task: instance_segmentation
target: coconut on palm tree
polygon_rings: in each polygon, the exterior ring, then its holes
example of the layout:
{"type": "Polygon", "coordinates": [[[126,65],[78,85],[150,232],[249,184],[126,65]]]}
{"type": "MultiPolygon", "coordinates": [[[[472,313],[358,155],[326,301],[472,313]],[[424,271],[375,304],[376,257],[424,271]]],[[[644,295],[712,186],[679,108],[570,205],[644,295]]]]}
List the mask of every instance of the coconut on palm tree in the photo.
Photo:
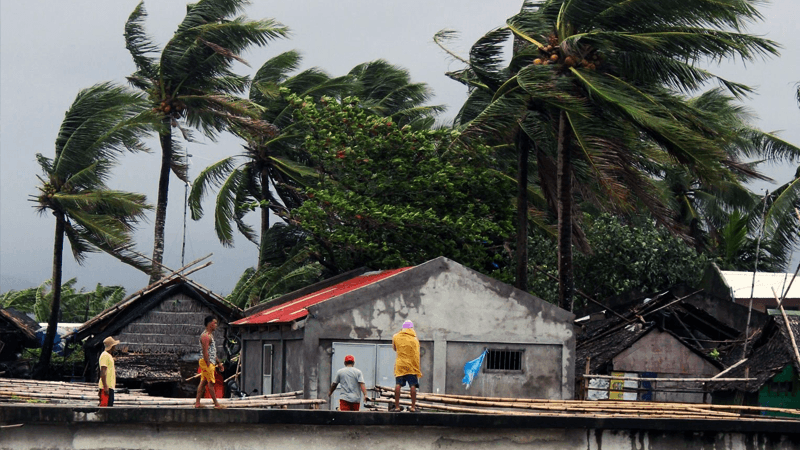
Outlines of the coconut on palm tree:
{"type": "Polygon", "coordinates": [[[747,22],[761,18],[750,0],[649,0],[633,2],[620,0],[546,0],[526,2],[521,12],[506,23],[518,42],[513,61],[526,63],[495,91],[492,101],[471,123],[475,130],[509,134],[509,130],[522,130],[536,145],[537,158],[544,192],[557,204],[560,305],[569,310],[573,298],[572,261],[573,219],[577,206],[575,195],[620,213],[640,207],[648,208],[661,223],[674,227],[662,199],[657,196],[651,176],[654,165],[678,162],[707,184],[734,180],[749,167],[726,152],[724,139],[714,133],[718,128],[705,122],[706,116],[690,104],[685,94],[701,88],[707,81],[717,81],[734,95],[747,94],[749,87],[720,78],[694,65],[701,60],[737,56],[747,61],[777,53],[776,43],[741,32],[747,22]]]}
{"type": "Polygon", "coordinates": [[[152,130],[153,117],[143,97],[107,83],[97,85],[80,92],[66,114],[55,142],[55,156],[51,158],[36,154],[43,173],[40,177],[39,193],[33,196],[37,211],[43,214],[49,211],[55,216],[55,234],[53,255],[52,298],[47,330],[36,372],[40,376],[44,374],[50,361],[61,303],[62,273],[62,257],[65,235],[75,258],[81,264],[89,252],[103,251],[143,271],[151,270],[147,262],[130,249],[133,226],[142,219],[149,208],[143,195],[111,190],[105,184],[116,159],[124,150],[145,150],[139,137],[152,130]]]}
{"type": "Polygon", "coordinates": [[[273,20],[249,20],[240,14],[248,3],[244,0],[202,0],[187,6],[187,13],[173,36],[156,57],[150,55],[158,53],[159,49],[145,33],[143,25],[146,13],[142,2],[135,8],[125,26],[126,45],[136,65],[136,71],[128,79],[131,84],[147,93],[152,108],[158,114],[161,125],[159,136],[162,152],[155,222],[152,282],[159,278],[164,249],[164,239],[170,171],[187,183],[185,155],[172,132],[178,128],[185,138],[191,138],[186,128],[196,129],[212,140],[220,132],[234,126],[262,133],[270,133],[274,128],[258,119],[256,109],[247,101],[235,97],[245,92],[250,79],[232,72],[234,61],[245,62],[239,55],[249,47],[266,45],[268,41],[286,36],[289,29],[273,20]]]}

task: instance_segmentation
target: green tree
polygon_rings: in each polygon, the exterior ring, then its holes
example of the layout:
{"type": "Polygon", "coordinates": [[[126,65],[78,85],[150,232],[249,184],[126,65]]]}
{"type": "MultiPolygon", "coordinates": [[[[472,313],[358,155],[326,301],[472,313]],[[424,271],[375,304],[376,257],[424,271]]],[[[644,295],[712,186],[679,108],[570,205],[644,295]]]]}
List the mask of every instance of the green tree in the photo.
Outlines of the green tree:
{"type": "MultiPolygon", "coordinates": [[[[718,125],[714,133],[723,139],[724,148],[730,159],[754,161],[734,170],[736,178],[715,183],[705,183],[684,167],[677,165],[666,166],[662,173],[659,185],[666,193],[675,221],[684,227],[697,250],[726,255],[735,258],[722,265],[730,267],[744,263],[743,259],[736,257],[730,246],[736,240],[726,239],[722,233],[723,228],[730,232],[736,229],[745,230],[744,238],[740,243],[750,242],[754,254],[757,238],[765,218],[770,225],[764,232],[762,249],[769,248],[776,252],[770,258],[780,266],[780,261],[787,258],[792,246],[798,242],[798,234],[791,231],[796,227],[797,219],[791,210],[787,213],[779,206],[773,210],[774,200],[782,200],[798,195],[791,192],[797,188],[790,184],[778,188],[779,195],[760,196],[751,192],[744,184],[757,180],[773,180],[756,171],[759,165],[766,163],[791,163],[800,159],[800,148],[785,141],[773,133],[764,132],[750,124],[756,119],[749,111],[720,89],[712,89],[690,100],[690,104],[703,114],[702,120],[710,125],[718,125]],[[779,221],[784,223],[776,229],[778,217],[774,214],[780,210],[782,215],[779,221]],[[728,250],[717,251],[724,244],[728,250]]],[[[798,206],[796,198],[788,205],[798,206]]],[[[754,270],[751,263],[746,270],[754,270]]]]}
{"type": "Polygon", "coordinates": [[[302,206],[293,211],[290,220],[313,236],[318,259],[342,270],[358,267],[389,268],[417,264],[439,256],[446,256],[478,270],[487,271],[494,267],[512,227],[513,208],[508,196],[509,180],[490,169],[491,157],[486,148],[465,149],[454,142],[458,134],[449,130],[415,130],[410,126],[399,127],[390,119],[373,115],[360,106],[357,99],[347,98],[342,102],[324,97],[318,105],[310,99],[295,98],[297,120],[306,122],[313,131],[306,139],[305,148],[311,154],[319,173],[319,185],[306,190],[306,199],[302,206]]]}
{"type": "MultiPolygon", "coordinates": [[[[666,289],[678,284],[696,285],[709,261],[707,256],[697,252],[683,240],[671,234],[662,227],[658,227],[648,216],[634,216],[628,223],[608,214],[602,214],[596,217],[586,216],[584,222],[587,239],[594,251],[590,253],[577,253],[575,259],[576,288],[598,301],[609,297],[633,292],[650,293],[666,289]]],[[[555,280],[558,272],[555,241],[535,234],[531,240],[530,253],[535,264],[531,277],[531,289],[534,294],[553,303],[558,303],[558,284],[555,280]]],[[[586,299],[576,299],[576,304],[586,304],[586,299]]]]}
{"type": "Polygon", "coordinates": [[[235,96],[245,92],[249,82],[248,77],[237,75],[231,69],[235,61],[245,62],[239,55],[252,45],[261,46],[274,39],[286,36],[289,30],[273,20],[252,21],[238,15],[248,3],[244,0],[202,0],[187,6],[186,16],[157,58],[150,56],[160,50],[145,33],[143,25],[146,13],[142,2],[135,8],[125,26],[126,45],[136,66],[136,71],[128,79],[132,85],[147,93],[151,106],[157,114],[160,123],[159,136],[162,153],[156,209],[153,259],[154,269],[150,279],[151,284],[160,277],[160,265],[163,259],[164,239],[170,172],[174,172],[181,180],[188,182],[185,163],[187,157],[173,136],[173,128],[179,128],[187,139],[191,135],[180,123],[200,131],[212,141],[219,132],[234,127],[249,129],[254,133],[273,133],[274,128],[257,119],[257,113],[250,103],[235,96]]]}
{"type": "Polygon", "coordinates": [[[35,155],[43,172],[37,195],[32,196],[38,212],[43,214],[49,211],[55,216],[55,231],[52,272],[52,300],[46,335],[36,372],[40,377],[49,365],[61,304],[62,257],[65,235],[69,241],[75,259],[81,264],[89,252],[103,251],[141,270],[150,271],[150,266],[130,250],[132,229],[149,208],[143,195],[107,189],[105,184],[116,158],[125,150],[135,151],[145,149],[139,137],[152,130],[153,119],[143,98],[122,88],[107,83],[93,86],[80,92],[66,113],[55,143],[55,157],[51,159],[39,154],[35,155]]]}
{"type": "MultiPolygon", "coordinates": [[[[72,278],[61,285],[61,307],[59,313],[59,322],[84,322],[108,307],[122,300],[125,294],[125,289],[120,286],[104,286],[98,283],[93,291],[88,291],[84,288],[76,289],[77,278],[72,278]]],[[[53,293],[51,280],[47,280],[38,287],[22,291],[12,297],[12,301],[17,305],[19,310],[25,312],[34,312],[37,322],[45,322],[50,318],[53,293]],[[33,291],[33,296],[29,295],[27,291],[33,291]]]]}
{"type": "Polygon", "coordinates": [[[707,184],[735,180],[737,172],[748,168],[725,151],[725,141],[715,133],[720,127],[703,121],[707,116],[690,104],[684,94],[699,89],[709,80],[716,80],[737,96],[751,91],[748,87],[715,76],[693,65],[699,60],[737,56],[746,61],[778,53],[774,42],[740,32],[747,22],[761,18],[749,0],[678,0],[633,2],[620,0],[549,0],[525,3],[521,12],[506,23],[520,44],[514,59],[529,61],[498,89],[489,105],[470,123],[476,131],[494,132],[520,129],[535,143],[543,189],[554,196],[558,221],[559,288],[560,306],[571,309],[574,287],[572,242],[574,238],[573,221],[578,205],[574,200],[576,185],[593,187],[580,193],[584,199],[590,198],[605,209],[625,213],[644,206],[662,223],[672,226],[668,211],[654,189],[651,171],[664,164],[677,162],[707,184]]]}
{"type": "Polygon", "coordinates": [[[414,128],[419,129],[430,128],[434,123],[436,116],[444,110],[444,106],[436,105],[424,105],[432,96],[433,92],[427,84],[413,82],[407,70],[383,60],[376,60],[356,65],[347,75],[348,83],[340,97],[355,97],[360,99],[359,107],[365,109],[374,115],[391,118],[393,122],[399,126],[410,125],[414,128]]]}
{"type": "Polygon", "coordinates": [[[246,142],[243,154],[222,159],[202,171],[193,184],[189,200],[193,219],[198,220],[203,216],[202,200],[211,185],[218,189],[214,213],[214,226],[218,239],[226,246],[233,246],[233,223],[248,240],[259,246],[258,268],[268,260],[268,231],[270,227],[270,212],[286,218],[288,211],[303,203],[297,188],[307,185],[305,179],[313,177],[314,173],[307,165],[308,160],[301,148],[305,132],[292,118],[292,111],[285,96],[290,92],[317,99],[324,95],[334,95],[340,92],[349,81],[342,78],[332,78],[321,70],[313,68],[291,75],[300,65],[301,57],[295,50],[277,56],[264,63],[255,75],[248,98],[261,108],[261,119],[275,125],[277,132],[269,136],[236,127],[232,130],[246,142]],[[243,220],[247,212],[260,209],[260,231],[258,235],[243,220]]]}

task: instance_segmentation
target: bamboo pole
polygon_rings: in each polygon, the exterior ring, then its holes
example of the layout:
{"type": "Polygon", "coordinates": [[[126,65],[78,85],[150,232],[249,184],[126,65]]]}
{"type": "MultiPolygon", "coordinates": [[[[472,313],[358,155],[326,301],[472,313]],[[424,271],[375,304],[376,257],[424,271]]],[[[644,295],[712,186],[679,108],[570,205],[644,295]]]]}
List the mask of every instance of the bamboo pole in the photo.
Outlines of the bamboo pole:
{"type": "MultiPolygon", "coordinates": [[[[498,397],[485,397],[469,396],[449,394],[435,394],[440,397],[459,399],[481,399],[500,402],[505,404],[522,403],[547,404],[554,405],[562,404],[566,405],[585,404],[595,404],[599,403],[615,409],[623,408],[634,403],[630,401],[603,400],[597,401],[565,400],[533,399],[506,398],[498,397]]],[[[638,407],[643,407],[650,404],[652,408],[657,408],[668,409],[677,407],[692,408],[699,408],[713,410],[731,411],[772,412],[785,413],[800,416],[800,410],[787,408],[764,407],[735,405],[697,404],[674,403],[658,402],[639,402],[638,407]]],[[[393,390],[383,386],[376,386],[377,390],[391,392],[391,398],[393,398],[393,390]]],[[[417,392],[418,399],[432,395],[417,392]]],[[[409,398],[408,392],[401,392],[401,398],[409,398]]]]}
{"type": "MultiPolygon", "coordinates": [[[[582,417],[596,418],[600,419],[607,418],[629,418],[633,416],[641,418],[676,419],[709,420],[722,420],[720,419],[743,421],[760,422],[764,421],[773,422],[777,421],[791,423],[797,423],[797,421],[791,419],[787,420],[780,418],[736,417],[724,417],[713,415],[691,415],[670,413],[662,414],[637,414],[639,415],[607,413],[609,414],[583,414],[582,417]]],[[[481,414],[500,415],[514,415],[540,417],[575,417],[574,413],[567,414],[551,413],[540,413],[529,411],[509,411],[469,408],[448,406],[432,404],[417,401],[416,406],[421,409],[481,414]]],[[[380,403],[393,403],[394,401],[390,399],[377,398],[370,400],[380,403]]],[[[400,404],[404,406],[411,406],[409,401],[401,400],[400,404]]]]}
{"type": "Polygon", "coordinates": [[[652,378],[630,377],[619,377],[611,375],[581,375],[585,377],[601,379],[609,379],[631,381],[657,381],[680,382],[705,382],[709,381],[720,382],[740,382],[757,380],[754,378],[681,378],[652,378]]]}
{"type": "MultiPolygon", "coordinates": [[[[629,402],[623,405],[606,405],[602,402],[595,402],[589,401],[578,404],[544,404],[516,402],[512,403],[496,402],[488,402],[475,400],[445,399],[432,395],[417,396],[417,398],[424,401],[471,406],[480,406],[525,409],[586,412],[584,411],[616,411],[657,413],[666,409],[661,405],[651,405],[645,402],[629,402]]],[[[688,415],[696,415],[699,411],[704,415],[719,415],[740,416],[737,414],[704,410],[701,406],[681,404],[670,404],[669,410],[676,411],[689,411],[688,415]]]]}
{"type": "Polygon", "coordinates": [[[798,347],[795,339],[794,334],[789,322],[788,318],[782,305],[783,297],[779,300],[774,288],[772,288],[773,294],[778,303],[778,307],[780,311],[791,342],[794,353],[795,359],[799,368],[800,368],[800,351],[798,351],[798,347]]]}
{"type": "Polygon", "coordinates": [[[728,372],[734,368],[740,365],[746,361],[747,361],[747,358],[745,358],[727,368],[710,379],[714,380],[718,378],[722,375],[728,372]]]}

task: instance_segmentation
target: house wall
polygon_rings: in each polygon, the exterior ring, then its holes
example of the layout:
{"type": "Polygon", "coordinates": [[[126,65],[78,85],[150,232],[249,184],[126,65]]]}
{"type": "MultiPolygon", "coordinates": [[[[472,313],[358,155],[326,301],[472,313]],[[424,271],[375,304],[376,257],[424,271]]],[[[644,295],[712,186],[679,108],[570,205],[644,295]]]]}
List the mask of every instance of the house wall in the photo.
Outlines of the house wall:
{"type": "MultiPolygon", "coordinates": [[[[168,352],[175,353],[189,359],[200,359],[200,350],[199,336],[204,330],[204,319],[209,315],[215,315],[211,309],[183,293],[180,292],[166,298],[146,312],[142,316],[125,326],[121,330],[115,337],[121,341],[118,348],[133,352],[168,352]]],[[[221,323],[214,334],[218,358],[224,357],[223,343],[227,325],[221,323]]]]}
{"type": "MultiPolygon", "coordinates": [[[[678,340],[668,333],[655,329],[637,341],[634,345],[622,352],[613,359],[613,371],[642,373],[647,372],[655,373],[657,378],[709,378],[719,373],[719,369],[692,351],[678,340]]],[[[653,383],[654,392],[653,401],[701,403],[711,398],[708,396],[704,397],[702,393],[676,392],[665,392],[658,389],[677,390],[697,390],[702,389],[702,383],[658,381],[653,383]]]]}
{"type": "Polygon", "coordinates": [[[529,374],[540,378],[531,379],[514,375],[496,375],[482,382],[483,372],[477,376],[480,382],[468,391],[473,395],[495,395],[495,389],[502,385],[506,390],[527,398],[545,394],[550,398],[573,399],[575,341],[573,331],[572,314],[519,290],[478,273],[445,258],[438,258],[429,262],[376,283],[342,295],[333,300],[309,307],[309,315],[304,326],[305,396],[312,398],[326,398],[331,375],[330,356],[327,352],[327,342],[357,340],[371,342],[389,342],[405,320],[414,320],[417,336],[430,359],[423,357],[421,391],[450,393],[455,379],[463,378],[463,364],[481,354],[471,351],[483,347],[513,343],[528,348],[542,367],[554,367],[561,376],[539,377],[540,373],[529,367],[529,374]]]}
{"type": "Polygon", "coordinates": [[[464,374],[463,367],[466,362],[480,355],[487,345],[482,343],[448,342],[446,361],[446,390],[447,394],[523,398],[541,398],[556,399],[561,398],[561,386],[560,382],[562,373],[561,360],[562,346],[549,344],[520,345],[512,342],[488,344],[489,348],[508,350],[523,350],[522,371],[491,371],[486,369],[486,363],[468,389],[462,382],[464,374]]]}
{"type": "Polygon", "coordinates": [[[302,381],[303,373],[301,361],[302,345],[302,330],[294,330],[289,326],[274,326],[252,329],[245,328],[238,330],[243,341],[242,354],[242,369],[241,389],[248,395],[263,395],[262,389],[263,345],[268,344],[273,345],[272,362],[272,393],[287,392],[302,390],[302,381]]]}

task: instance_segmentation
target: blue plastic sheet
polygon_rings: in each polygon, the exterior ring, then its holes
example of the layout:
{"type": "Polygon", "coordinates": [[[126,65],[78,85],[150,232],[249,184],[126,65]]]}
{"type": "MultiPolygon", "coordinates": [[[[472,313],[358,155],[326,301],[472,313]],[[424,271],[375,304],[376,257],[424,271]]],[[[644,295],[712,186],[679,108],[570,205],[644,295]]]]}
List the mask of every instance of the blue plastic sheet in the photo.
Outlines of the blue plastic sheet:
{"type": "Polygon", "coordinates": [[[466,385],[467,390],[472,383],[474,378],[479,372],[483,362],[488,350],[484,350],[482,354],[477,358],[468,362],[464,366],[464,377],[461,382],[466,385]]]}

